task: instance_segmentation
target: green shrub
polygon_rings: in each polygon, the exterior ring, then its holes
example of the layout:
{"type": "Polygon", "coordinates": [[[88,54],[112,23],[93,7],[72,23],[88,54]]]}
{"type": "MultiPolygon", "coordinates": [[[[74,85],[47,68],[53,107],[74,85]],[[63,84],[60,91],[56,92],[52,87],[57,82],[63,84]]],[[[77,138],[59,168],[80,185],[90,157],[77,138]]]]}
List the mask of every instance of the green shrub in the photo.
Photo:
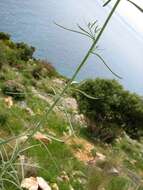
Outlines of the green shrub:
{"type": "Polygon", "coordinates": [[[10,40],[10,35],[6,33],[2,32],[0,32],[0,40],[10,40]]]}
{"type": "Polygon", "coordinates": [[[16,45],[15,42],[14,42],[10,40],[6,40],[4,43],[5,45],[12,49],[16,49],[16,45]]]}
{"type": "Polygon", "coordinates": [[[8,80],[10,81],[6,81],[3,86],[2,88],[2,92],[6,95],[11,96],[16,100],[21,100],[25,98],[25,90],[24,86],[17,82],[13,80],[8,80]]]}
{"type": "Polygon", "coordinates": [[[35,48],[33,46],[29,46],[26,44],[22,42],[21,43],[17,43],[16,46],[19,52],[19,55],[22,60],[27,61],[30,59],[32,59],[33,55],[34,51],[35,53],[35,48]]]}
{"type": "Polygon", "coordinates": [[[16,50],[15,49],[11,49],[11,47],[8,47],[8,44],[12,44],[12,43],[11,41],[7,41],[4,43],[5,42],[0,42],[0,65],[1,67],[7,64],[10,64],[8,65],[13,66],[19,63],[19,56],[16,50]]]}
{"type": "Polygon", "coordinates": [[[143,134],[141,134],[143,123],[143,101],[141,97],[135,94],[133,94],[123,89],[123,87],[115,80],[107,80],[99,78],[95,80],[88,80],[84,82],[79,85],[79,90],[85,92],[83,93],[77,92],[74,94],[78,100],[80,112],[82,112],[88,119],[88,128],[92,134],[98,135],[99,138],[104,139],[108,141],[112,140],[118,136],[120,129],[124,129],[132,138],[137,138],[143,134]],[[87,97],[84,93],[89,94],[92,98],[87,97]],[[111,139],[105,138],[109,136],[113,137],[111,139]]]}
{"type": "Polygon", "coordinates": [[[39,79],[43,77],[48,77],[46,76],[51,77],[58,75],[57,74],[57,73],[54,67],[49,62],[42,60],[44,61],[40,61],[36,62],[36,65],[32,71],[32,74],[35,79],[39,79]]]}
{"type": "Polygon", "coordinates": [[[6,57],[7,61],[10,66],[14,66],[18,64],[19,60],[18,61],[18,56],[16,51],[11,51],[11,50],[7,52],[6,53],[6,57]]]}
{"type": "Polygon", "coordinates": [[[133,138],[137,138],[143,135],[143,99],[137,95],[136,94],[132,94],[127,91],[124,91],[122,94],[120,101],[120,105],[118,107],[118,111],[120,114],[122,125],[124,130],[133,138]]]}

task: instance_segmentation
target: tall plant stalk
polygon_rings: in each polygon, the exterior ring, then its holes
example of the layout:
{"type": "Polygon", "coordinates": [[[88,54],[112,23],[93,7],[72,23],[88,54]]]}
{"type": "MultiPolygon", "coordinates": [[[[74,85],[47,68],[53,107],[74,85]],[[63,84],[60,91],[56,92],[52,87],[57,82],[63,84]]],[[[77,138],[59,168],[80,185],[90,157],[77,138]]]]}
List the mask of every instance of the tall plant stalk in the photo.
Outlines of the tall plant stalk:
{"type": "MultiPolygon", "coordinates": [[[[121,0],[117,0],[110,13],[109,14],[102,27],[95,39],[93,41],[90,48],[89,49],[81,62],[74,73],[71,79],[62,91],[58,96],[54,102],[50,107],[46,113],[45,118],[46,119],[49,115],[60,100],[66,91],[70,86],[72,83],[72,82],[76,77],[81,69],[86,63],[88,59],[93,53],[94,50],[97,45],[98,42],[102,36],[102,35],[106,28],[110,20],[119,4],[121,0]]],[[[6,171],[17,158],[20,152],[20,148],[17,148],[17,149],[7,165],[5,165],[4,170],[6,171]]],[[[34,129],[29,135],[28,138],[23,145],[24,146],[27,141],[31,139],[31,138],[39,129],[43,120],[42,120],[38,122],[38,123],[34,129]]],[[[1,146],[9,142],[9,140],[5,140],[7,141],[0,142],[0,146],[1,146]]],[[[2,173],[0,177],[1,179],[2,175],[2,173]]]]}
{"type": "MultiPolygon", "coordinates": [[[[92,45],[91,46],[87,52],[85,56],[77,68],[71,79],[59,95],[54,102],[50,107],[46,113],[46,119],[48,116],[52,111],[57,104],[60,100],[66,91],[70,86],[72,82],[76,77],[81,69],[86,63],[88,59],[93,53],[94,49],[96,46],[107,26],[111,18],[115,11],[121,0],[117,0],[111,11],[108,16],[100,31],[97,36],[93,41],[92,45]]],[[[41,125],[41,122],[44,120],[40,120],[34,129],[29,135],[28,138],[23,145],[29,140],[30,140],[33,135],[38,131],[41,125]]],[[[14,158],[10,160],[10,165],[15,159],[16,161],[17,155],[18,155],[20,150],[18,149],[15,153],[13,157],[14,158]]],[[[8,142],[7,140],[5,141],[0,143],[0,145],[6,144],[8,142]]],[[[8,167],[9,163],[6,167],[7,169],[8,167]]]]}
{"type": "MultiPolygon", "coordinates": [[[[46,119],[48,116],[52,111],[57,104],[60,100],[66,91],[71,85],[74,80],[83,66],[85,65],[87,61],[90,56],[91,54],[92,56],[95,47],[97,46],[98,42],[102,36],[107,26],[115,11],[121,1],[122,0],[117,0],[110,13],[109,14],[102,27],[95,39],[93,41],[90,48],[89,49],[81,62],[74,73],[71,79],[67,84],[60,94],[57,97],[46,113],[46,119]]],[[[27,140],[24,144],[38,131],[41,125],[41,122],[44,120],[40,120],[34,129],[29,135],[27,140]]],[[[5,142],[1,142],[0,145],[7,143],[9,141],[3,141],[5,142]]]]}
{"type": "MultiPolygon", "coordinates": [[[[86,63],[88,59],[93,53],[94,49],[96,46],[101,37],[107,26],[116,9],[121,1],[122,0],[117,0],[110,13],[109,14],[102,27],[96,38],[94,40],[90,48],[89,49],[81,62],[74,73],[71,79],[62,91],[58,96],[54,102],[50,107],[46,113],[46,117],[48,116],[60,100],[62,96],[63,96],[66,91],[70,86],[78,74],[81,69],[86,63]]],[[[41,122],[38,123],[38,124],[29,136],[30,137],[26,140],[29,140],[35,133],[40,127],[41,122]]]]}
{"type": "Polygon", "coordinates": [[[91,54],[93,53],[94,49],[96,46],[101,37],[107,26],[111,18],[115,11],[121,0],[117,0],[110,13],[104,23],[100,31],[97,36],[93,42],[91,46],[87,52],[85,56],[77,68],[73,75],[71,79],[59,95],[49,109],[46,114],[47,117],[49,114],[57,104],[66,91],[70,86],[71,84],[74,80],[78,74],[81,69],[86,63],[91,54]]]}

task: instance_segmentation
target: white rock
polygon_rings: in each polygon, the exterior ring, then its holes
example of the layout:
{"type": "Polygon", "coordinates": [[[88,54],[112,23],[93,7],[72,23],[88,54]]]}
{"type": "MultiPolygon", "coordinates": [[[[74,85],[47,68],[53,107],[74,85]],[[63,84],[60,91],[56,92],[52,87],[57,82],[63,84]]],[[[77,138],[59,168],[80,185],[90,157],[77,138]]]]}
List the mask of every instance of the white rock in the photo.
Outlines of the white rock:
{"type": "Polygon", "coordinates": [[[28,107],[24,109],[32,116],[34,116],[35,115],[32,109],[28,107]]]}
{"type": "Polygon", "coordinates": [[[63,85],[64,83],[64,81],[62,79],[56,78],[52,80],[53,82],[59,85],[63,85]]]}
{"type": "Polygon", "coordinates": [[[13,102],[12,97],[9,96],[5,98],[4,100],[5,104],[9,107],[7,108],[11,108],[13,106],[13,102]]]}
{"type": "Polygon", "coordinates": [[[69,97],[67,99],[66,97],[63,101],[64,105],[68,110],[77,111],[78,109],[78,105],[76,99],[69,97]]]}
{"type": "Polygon", "coordinates": [[[42,190],[53,190],[51,188],[45,180],[41,177],[31,177],[23,179],[22,184],[21,182],[21,187],[24,188],[26,188],[28,190],[38,190],[40,188],[42,190]]]}
{"type": "Polygon", "coordinates": [[[25,142],[28,138],[28,136],[26,135],[19,137],[17,140],[18,143],[21,144],[25,142]]]}
{"type": "Polygon", "coordinates": [[[110,174],[114,175],[118,175],[119,173],[119,172],[116,168],[112,168],[107,172],[110,174]]]}
{"type": "Polygon", "coordinates": [[[37,177],[37,181],[39,186],[42,190],[51,190],[51,188],[45,180],[41,177],[37,177]]]}
{"type": "Polygon", "coordinates": [[[85,124],[85,118],[83,114],[75,114],[72,119],[74,123],[80,124],[82,124],[80,125],[85,124]]]}
{"type": "Polygon", "coordinates": [[[29,190],[38,190],[38,183],[36,178],[34,177],[29,177],[31,178],[26,178],[22,181],[21,186],[23,188],[25,188],[29,190]]]}
{"type": "Polygon", "coordinates": [[[106,158],[106,156],[101,153],[97,152],[96,151],[96,156],[98,160],[104,161],[106,158]]]}

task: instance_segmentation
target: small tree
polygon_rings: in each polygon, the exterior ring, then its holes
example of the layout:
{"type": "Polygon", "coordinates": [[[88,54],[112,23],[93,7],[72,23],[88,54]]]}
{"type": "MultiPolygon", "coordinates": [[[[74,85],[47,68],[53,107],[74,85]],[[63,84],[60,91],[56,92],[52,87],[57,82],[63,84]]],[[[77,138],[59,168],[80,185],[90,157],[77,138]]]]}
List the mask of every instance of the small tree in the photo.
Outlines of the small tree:
{"type": "Polygon", "coordinates": [[[76,97],[78,101],[79,105],[80,112],[84,113],[88,119],[88,129],[92,132],[99,136],[103,136],[106,140],[114,134],[114,137],[116,137],[121,129],[124,129],[131,137],[136,138],[140,136],[143,125],[143,102],[142,98],[135,94],[133,94],[123,89],[123,88],[116,80],[112,80],[100,79],[99,78],[95,80],[88,80],[81,84],[79,87],[80,92],[83,91],[83,93],[76,93],[76,97]],[[84,95],[84,93],[89,94],[88,95],[95,98],[90,98],[84,95]],[[105,138],[107,134],[107,139],[105,138]]]}
{"type": "Polygon", "coordinates": [[[0,32],[0,40],[10,40],[10,35],[6,33],[2,32],[0,32]]]}

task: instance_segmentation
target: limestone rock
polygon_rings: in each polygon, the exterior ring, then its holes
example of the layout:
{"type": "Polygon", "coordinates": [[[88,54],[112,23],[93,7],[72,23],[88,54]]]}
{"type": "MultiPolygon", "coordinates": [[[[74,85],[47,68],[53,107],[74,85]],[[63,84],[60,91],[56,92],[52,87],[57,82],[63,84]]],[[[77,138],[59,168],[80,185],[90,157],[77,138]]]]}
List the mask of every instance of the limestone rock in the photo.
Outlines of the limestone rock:
{"type": "Polygon", "coordinates": [[[37,189],[46,190],[52,190],[48,183],[41,177],[31,177],[23,179],[22,184],[21,182],[21,187],[26,189],[29,190],[39,190],[37,189]]]}
{"type": "Polygon", "coordinates": [[[58,85],[63,85],[64,83],[65,82],[61,79],[57,78],[56,78],[51,81],[58,85]]]}
{"type": "Polygon", "coordinates": [[[9,107],[7,108],[11,108],[13,106],[13,102],[12,97],[9,96],[5,98],[4,100],[5,104],[9,107]]]}
{"type": "Polygon", "coordinates": [[[85,123],[85,118],[83,114],[76,114],[74,115],[73,115],[72,119],[73,123],[80,124],[80,125],[84,125],[86,122],[85,123]]]}
{"type": "Polygon", "coordinates": [[[108,171],[109,174],[114,175],[119,175],[119,171],[115,168],[114,167],[112,168],[108,171]]]}
{"type": "Polygon", "coordinates": [[[64,106],[69,110],[76,112],[77,112],[78,108],[78,105],[76,99],[75,99],[71,97],[67,97],[69,98],[65,98],[63,101],[64,106]]]}
{"type": "Polygon", "coordinates": [[[34,116],[35,115],[32,109],[28,107],[24,109],[32,116],[34,116]]]}
{"type": "Polygon", "coordinates": [[[18,143],[21,144],[25,142],[28,138],[28,136],[26,135],[19,137],[17,140],[18,143]]]}
{"type": "Polygon", "coordinates": [[[34,177],[29,177],[31,178],[26,178],[22,181],[21,186],[21,187],[26,189],[29,190],[38,190],[38,183],[36,178],[34,177]]]}
{"type": "Polygon", "coordinates": [[[45,180],[41,177],[37,177],[37,179],[38,185],[41,190],[51,190],[51,188],[45,180]]]}
{"type": "Polygon", "coordinates": [[[105,161],[106,157],[106,156],[101,153],[97,152],[96,151],[96,156],[97,160],[104,161],[105,161]]]}

